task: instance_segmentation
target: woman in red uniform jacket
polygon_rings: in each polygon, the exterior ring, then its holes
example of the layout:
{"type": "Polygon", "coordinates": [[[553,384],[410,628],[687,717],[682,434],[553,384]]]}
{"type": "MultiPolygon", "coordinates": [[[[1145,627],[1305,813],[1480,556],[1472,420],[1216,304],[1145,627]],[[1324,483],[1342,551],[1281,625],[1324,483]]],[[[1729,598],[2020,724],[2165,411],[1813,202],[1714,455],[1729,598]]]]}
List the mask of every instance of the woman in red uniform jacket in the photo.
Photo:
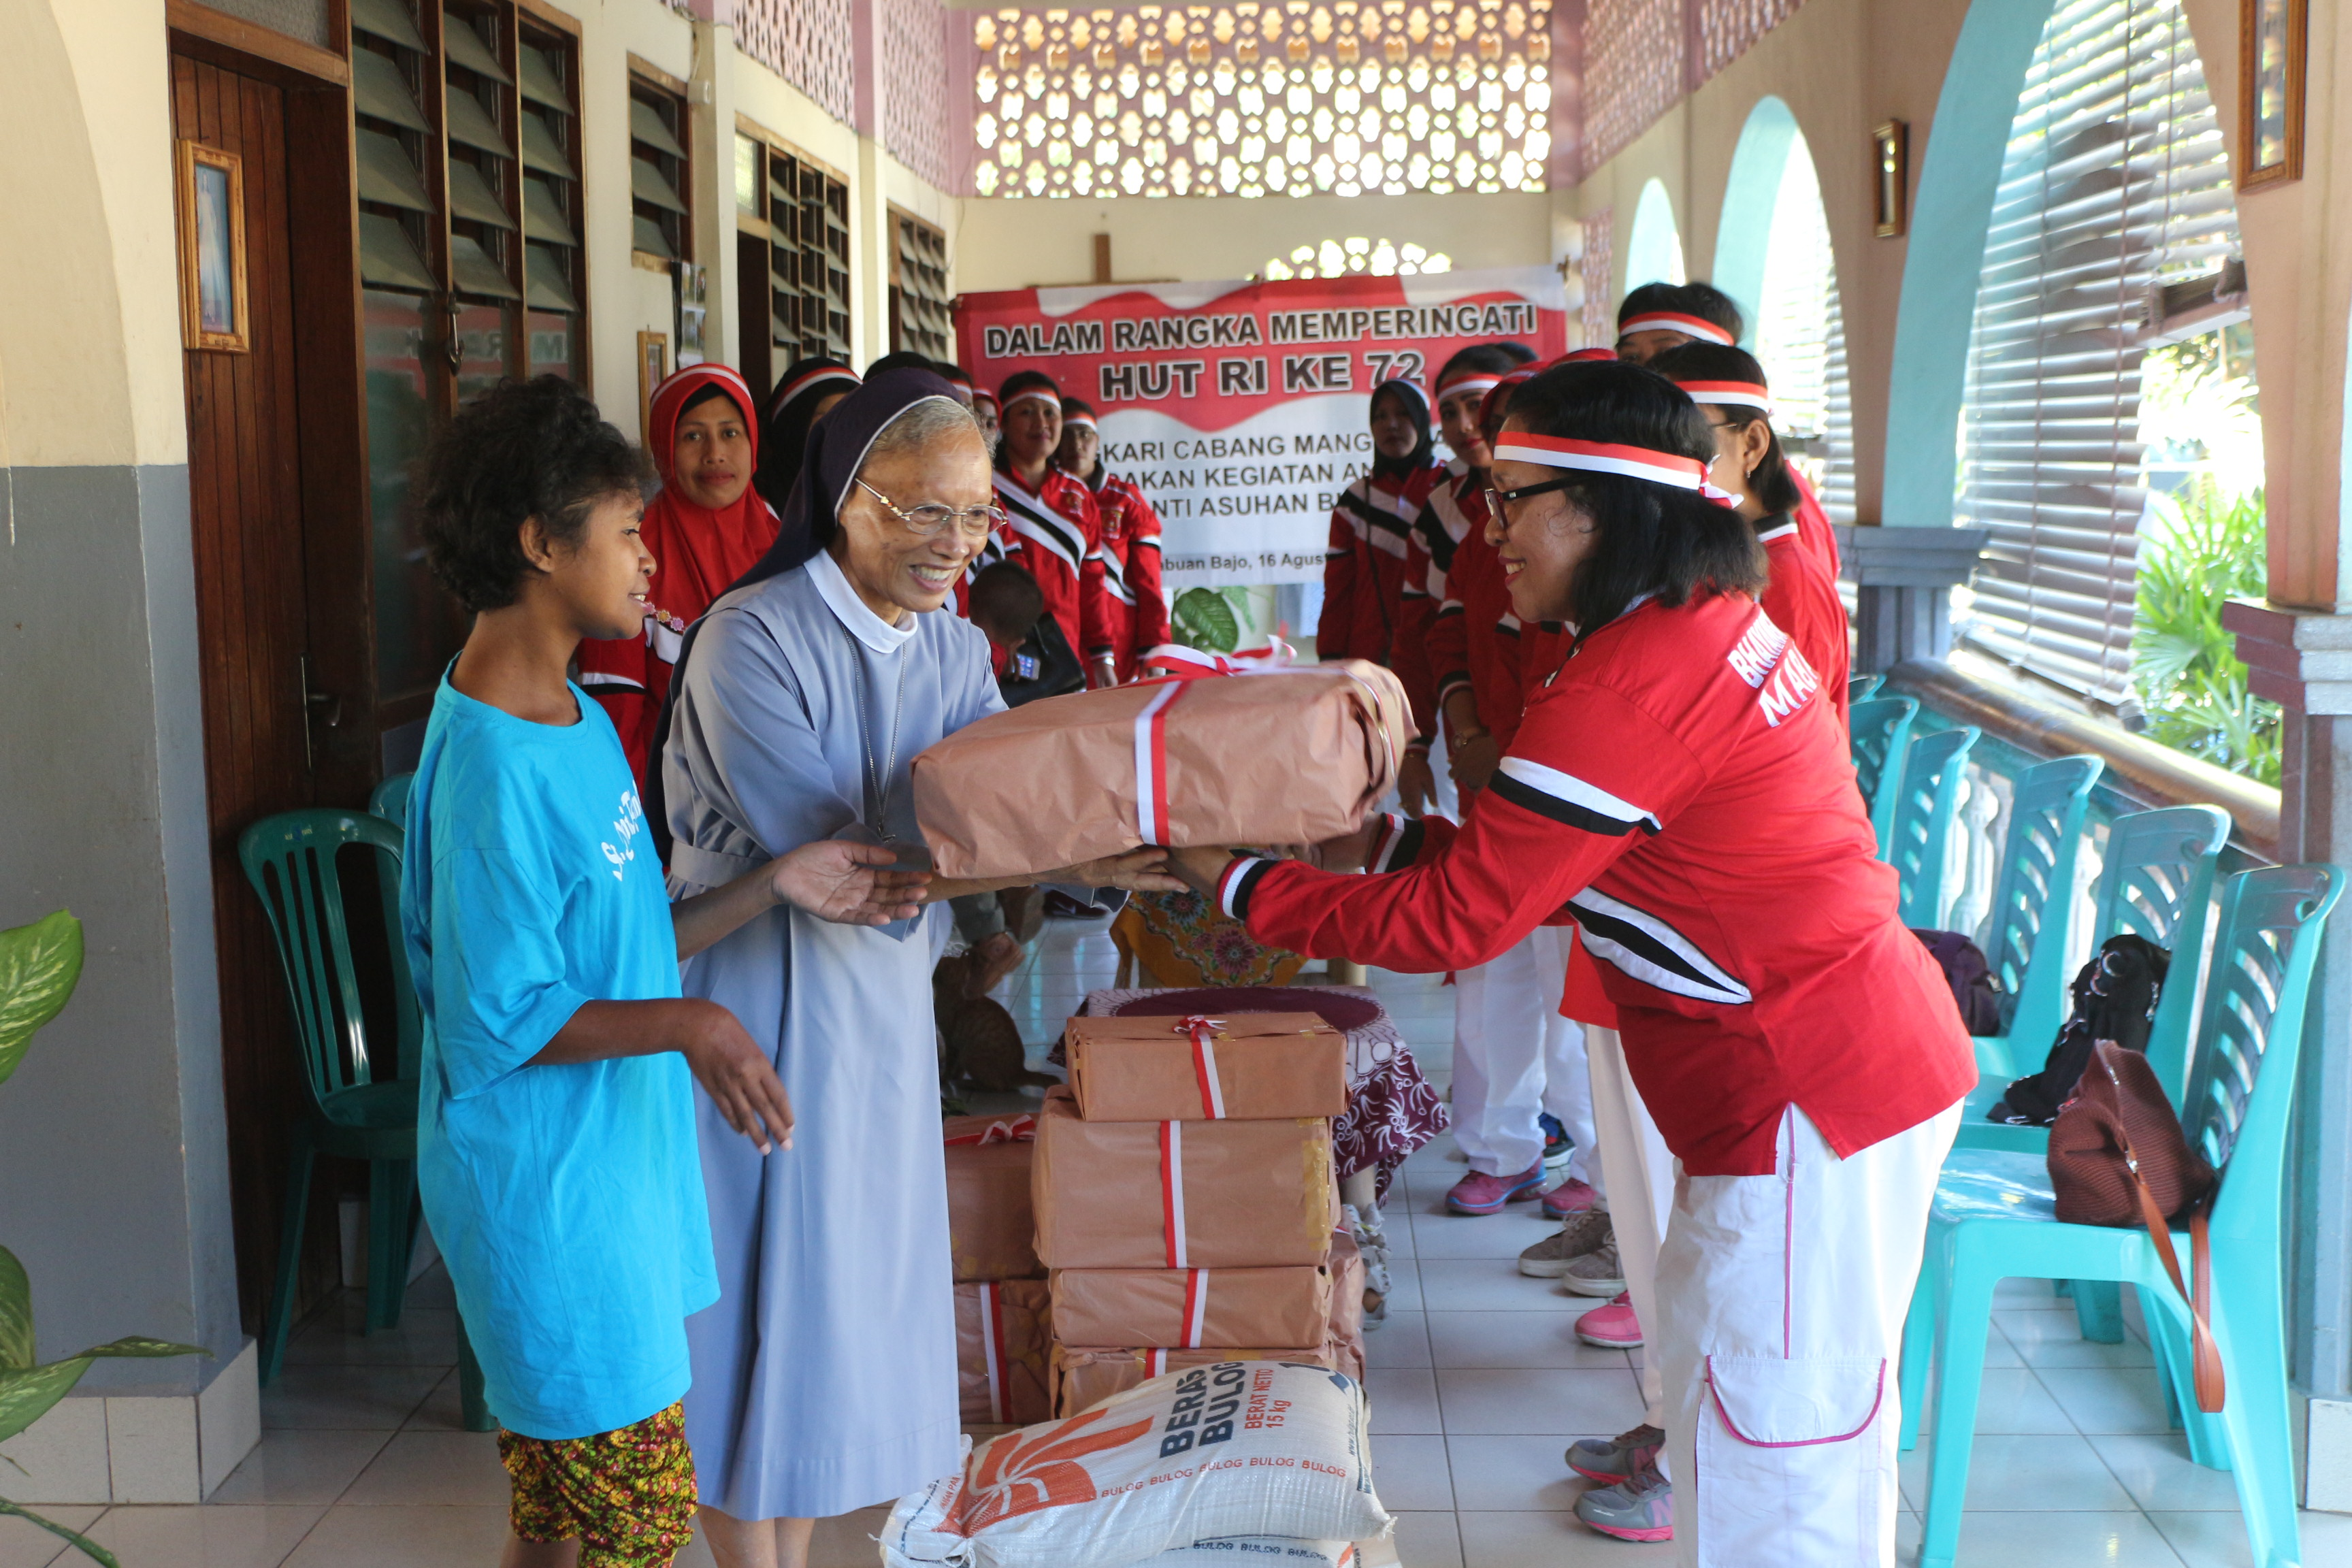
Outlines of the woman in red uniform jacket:
{"type": "Polygon", "coordinates": [[[1577,627],[1573,652],[1530,699],[1515,743],[1467,824],[1385,822],[1322,850],[1328,866],[1367,855],[1365,877],[1187,848],[1171,862],[1264,942],[1424,973],[1486,960],[1543,921],[1571,919],[1601,966],[1634,1078],[1681,1169],[1677,1197],[1659,1265],[1660,1320],[1650,1335],[1664,1371],[1681,1560],[1710,1568],[1893,1563],[1899,1409],[1893,1368],[1936,1179],[1976,1069],[1949,989],[1896,916],[1896,889],[1852,786],[1846,739],[1801,652],[1757,607],[1762,553],[1746,522],[1699,495],[1716,443],[1696,406],[1666,380],[1634,365],[1574,364],[1549,371],[1519,389],[1493,457],[1495,532],[1520,618],[1577,627]]]}
{"type": "Polygon", "coordinates": [[[1684,388],[1713,426],[1718,452],[1710,472],[1715,485],[1737,497],[1736,507],[1767,549],[1769,582],[1760,600],[1764,612],[1790,637],[1823,681],[1824,693],[1842,720],[1845,716],[1847,679],[1851,662],[1847,617],[1833,580],[1802,542],[1795,515],[1803,500],[1773,427],[1769,390],[1759,362],[1738,348],[1695,342],[1658,354],[1650,366],[1684,388]]]}
{"type": "MultiPolygon", "coordinates": [[[[995,455],[995,502],[1009,514],[1002,556],[1023,566],[1037,581],[1046,605],[1073,649],[1101,650],[1111,646],[1111,622],[1101,560],[1095,558],[1101,527],[1091,491],[1052,462],[1061,437],[1060,391],[1044,372],[1024,370],[1006,379],[999,392],[1002,433],[995,455]]],[[[1089,686],[1116,685],[1116,663],[1105,655],[1089,657],[1089,686]]],[[[975,572],[989,563],[986,557],[974,561],[975,572]]]]}
{"type": "Polygon", "coordinates": [[[739,374],[726,366],[706,363],[679,371],[660,383],[652,395],[646,444],[662,480],[662,489],[645,510],[640,539],[657,562],[641,637],[609,642],[585,642],[577,653],[580,686],[604,705],[624,745],[634,776],[642,779],[686,628],[776,542],[779,519],[753,485],[760,447],[754,396],[739,374]]]}
{"type": "Polygon", "coordinates": [[[1099,424],[1094,409],[1081,399],[1062,400],[1063,430],[1055,464],[1080,481],[1093,496],[1100,527],[1096,559],[1101,566],[1110,634],[1107,648],[1087,650],[1089,654],[1109,653],[1121,682],[1135,679],[1142,655],[1170,641],[1168,605],[1161,584],[1162,521],[1139,488],[1126,477],[1111,473],[1100,458],[1099,424]]]}
{"type": "Polygon", "coordinates": [[[1434,459],[1429,405],[1419,388],[1408,381],[1390,380],[1374,388],[1369,405],[1373,459],[1370,468],[1349,483],[1332,511],[1324,579],[1324,599],[1317,627],[1317,652],[1319,658],[1352,658],[1391,666],[1401,637],[1409,541],[1423,502],[1446,472],[1434,459]]]}

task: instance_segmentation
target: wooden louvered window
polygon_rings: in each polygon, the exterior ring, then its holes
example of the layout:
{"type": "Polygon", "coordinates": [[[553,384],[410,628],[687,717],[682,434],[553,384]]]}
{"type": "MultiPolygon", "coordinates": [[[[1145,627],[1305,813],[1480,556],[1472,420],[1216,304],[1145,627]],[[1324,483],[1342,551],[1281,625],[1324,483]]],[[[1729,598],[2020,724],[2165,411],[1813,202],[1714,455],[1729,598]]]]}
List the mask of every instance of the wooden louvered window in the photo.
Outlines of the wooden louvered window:
{"type": "Polygon", "coordinates": [[[891,339],[893,351],[914,351],[945,362],[953,358],[946,236],[941,230],[895,209],[889,216],[892,234],[890,309],[891,339]]]}
{"type": "Polygon", "coordinates": [[[387,725],[423,716],[440,671],[464,637],[467,617],[430,577],[407,501],[412,467],[459,404],[507,377],[551,374],[588,381],[576,23],[535,0],[348,0],[358,192],[378,713],[387,725]]]}
{"type": "Polygon", "coordinates": [[[690,133],[683,83],[656,74],[651,68],[632,60],[629,100],[633,249],[667,263],[694,260],[691,215],[690,133]]]}
{"type": "MultiPolygon", "coordinates": [[[[848,181],[844,174],[774,140],[750,121],[738,120],[735,168],[742,371],[755,389],[762,391],[793,360],[824,354],[846,362],[852,353],[848,181]],[[755,325],[764,318],[769,327],[764,334],[755,325]]],[[[945,260],[943,239],[934,260],[943,289],[945,260]]],[[[893,245],[894,302],[901,272],[893,245]]]]}
{"type": "Polygon", "coordinates": [[[2148,503],[2138,418],[2142,358],[2165,328],[2167,290],[2193,292],[2240,252],[2230,173],[2204,78],[2179,0],[2060,0],[2032,58],[1995,196],[1973,326],[1961,426],[1958,521],[1991,530],[1960,633],[1976,648],[2102,705],[2121,706],[2129,695],[2138,537],[2148,503]]]}

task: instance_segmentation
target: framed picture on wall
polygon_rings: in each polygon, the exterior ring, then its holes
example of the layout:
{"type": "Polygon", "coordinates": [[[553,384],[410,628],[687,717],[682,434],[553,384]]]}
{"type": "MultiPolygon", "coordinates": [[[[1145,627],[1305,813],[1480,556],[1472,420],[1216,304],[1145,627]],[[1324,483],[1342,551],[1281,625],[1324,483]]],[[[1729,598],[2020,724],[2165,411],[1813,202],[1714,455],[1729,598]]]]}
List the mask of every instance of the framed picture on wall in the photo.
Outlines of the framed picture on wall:
{"type": "Polygon", "coordinates": [[[1907,121],[1892,120],[1880,124],[1873,132],[1874,233],[1881,237],[1903,237],[1907,228],[1907,121]]]}
{"type": "Polygon", "coordinates": [[[249,352],[250,342],[241,158],[188,139],[177,142],[179,252],[184,346],[190,351],[249,352]]]}
{"type": "Polygon", "coordinates": [[[2305,110],[2305,86],[2308,0],[2241,0],[2239,189],[2252,189],[2301,178],[2305,110]]]}
{"type": "Polygon", "coordinates": [[[652,437],[650,426],[650,405],[654,390],[668,374],[668,335],[659,331],[640,331],[636,335],[638,365],[640,428],[640,442],[649,444],[652,437]]]}

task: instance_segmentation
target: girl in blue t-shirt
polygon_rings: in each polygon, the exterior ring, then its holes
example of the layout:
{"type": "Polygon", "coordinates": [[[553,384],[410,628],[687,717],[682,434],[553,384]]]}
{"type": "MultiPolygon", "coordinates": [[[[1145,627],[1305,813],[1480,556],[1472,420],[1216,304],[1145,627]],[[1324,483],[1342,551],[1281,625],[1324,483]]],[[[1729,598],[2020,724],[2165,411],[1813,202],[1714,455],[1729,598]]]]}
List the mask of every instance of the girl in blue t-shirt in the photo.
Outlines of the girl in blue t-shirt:
{"type": "Polygon", "coordinates": [[[690,1075],[762,1153],[792,1147],[793,1111],[769,1058],[723,1006],[678,994],[678,963],[784,901],[844,924],[880,924],[916,914],[924,876],[890,868],[892,850],[839,841],[813,842],[702,896],[670,904],[627,763],[610,720],[567,677],[581,641],[642,636],[656,563],[640,542],[642,456],[567,382],[548,376],[502,385],[462,410],[425,463],[420,510],[432,570],[477,618],[438,690],[409,801],[402,922],[425,1024],[418,1147],[419,1189],[483,1373],[513,1491],[508,1568],[569,1563],[573,1540],[582,1568],[664,1565],[691,1539],[697,1491],[678,1403],[690,1379],[683,1320],[718,1297],[693,1120],[690,1075]]]}

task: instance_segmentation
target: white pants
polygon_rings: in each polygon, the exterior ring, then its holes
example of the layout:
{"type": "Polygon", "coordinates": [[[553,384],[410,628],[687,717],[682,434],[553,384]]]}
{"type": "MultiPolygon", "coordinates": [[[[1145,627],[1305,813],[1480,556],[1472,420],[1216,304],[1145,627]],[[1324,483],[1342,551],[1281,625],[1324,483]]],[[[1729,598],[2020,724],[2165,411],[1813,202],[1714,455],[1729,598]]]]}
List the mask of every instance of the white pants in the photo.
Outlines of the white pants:
{"type": "MultiPolygon", "coordinates": [[[[1635,1313],[1647,1333],[1657,1321],[1656,1264],[1669,1220],[1675,1191],[1675,1163],[1627,1070],[1617,1031],[1587,1026],[1584,1029],[1589,1062],[1594,1124],[1601,1161],[1605,1172],[1613,1236],[1635,1313]]],[[[1640,1375],[1647,1425],[1664,1426],[1665,1415],[1658,1356],[1653,1352],[1643,1356],[1640,1375]]]]}
{"type": "Polygon", "coordinates": [[[1841,1161],[1802,1111],[1789,1107],[1777,1134],[1776,1172],[1765,1176],[1691,1176],[1678,1170],[1674,1211],[1657,1265],[1658,1321],[1644,1325],[1664,1373],[1675,1510],[1677,1560],[1687,1568],[1893,1568],[1901,1407],[1896,1370],[1903,1325],[1920,1262],[1929,1202],[1961,1116],[1958,1106],[1841,1161]]]}
{"type": "Polygon", "coordinates": [[[1456,973],[1456,1026],[1452,1073],[1451,1110],[1454,1137],[1473,1170],[1498,1176],[1517,1175],[1540,1162],[1544,1141],[1538,1115],[1547,1112],[1559,1120],[1575,1147],[1568,1175],[1599,1188],[1603,1179],[1593,1149],[1592,1102],[1582,1028],[1558,1013],[1565,981],[1570,927],[1538,927],[1527,939],[1484,965],[1456,973]]]}

